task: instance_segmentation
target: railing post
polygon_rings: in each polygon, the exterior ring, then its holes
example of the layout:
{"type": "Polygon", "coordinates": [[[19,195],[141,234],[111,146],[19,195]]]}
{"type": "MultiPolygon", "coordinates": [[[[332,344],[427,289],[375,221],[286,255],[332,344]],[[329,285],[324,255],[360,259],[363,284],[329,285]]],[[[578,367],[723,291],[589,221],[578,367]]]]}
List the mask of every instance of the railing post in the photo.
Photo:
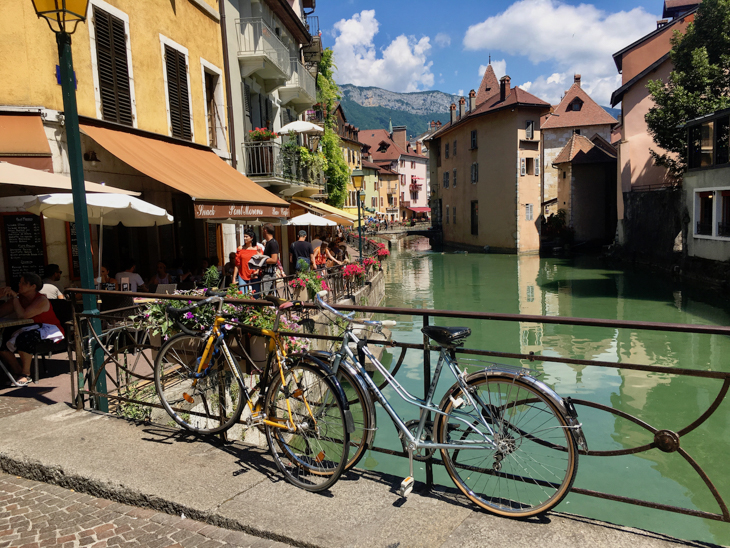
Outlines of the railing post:
{"type": "MultiPolygon", "coordinates": [[[[430,350],[428,337],[424,334],[423,336],[424,354],[424,400],[427,398],[431,380],[430,350]]],[[[427,491],[431,491],[433,488],[433,467],[432,460],[429,458],[426,462],[426,487],[427,491]]],[[[429,322],[429,315],[424,315],[423,320],[423,326],[428,328],[429,322]]],[[[427,422],[431,420],[431,414],[429,411],[426,418],[427,422]]],[[[434,440],[435,432],[432,426],[432,441],[434,440]]]]}

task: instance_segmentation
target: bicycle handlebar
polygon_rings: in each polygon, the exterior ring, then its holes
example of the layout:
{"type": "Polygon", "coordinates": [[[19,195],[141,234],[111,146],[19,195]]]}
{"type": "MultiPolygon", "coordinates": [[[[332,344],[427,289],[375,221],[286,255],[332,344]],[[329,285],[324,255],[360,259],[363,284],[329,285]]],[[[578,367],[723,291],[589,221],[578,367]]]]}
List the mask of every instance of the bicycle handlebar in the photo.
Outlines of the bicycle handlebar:
{"type": "Polygon", "coordinates": [[[315,300],[320,307],[325,309],[350,323],[356,323],[380,328],[385,326],[390,327],[394,326],[398,323],[393,320],[373,321],[375,320],[357,320],[352,317],[354,313],[347,315],[335,309],[324,301],[321,296],[326,295],[327,291],[321,291],[315,295],[315,300]]]}

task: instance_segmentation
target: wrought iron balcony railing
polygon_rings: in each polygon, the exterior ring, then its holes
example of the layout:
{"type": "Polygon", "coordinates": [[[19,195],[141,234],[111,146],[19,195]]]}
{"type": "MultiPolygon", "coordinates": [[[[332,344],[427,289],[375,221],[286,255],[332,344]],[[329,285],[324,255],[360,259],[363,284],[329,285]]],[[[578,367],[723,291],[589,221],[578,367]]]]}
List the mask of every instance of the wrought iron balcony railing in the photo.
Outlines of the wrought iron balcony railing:
{"type": "Polygon", "coordinates": [[[247,177],[254,179],[275,179],[322,189],[325,189],[324,173],[320,171],[314,171],[302,163],[298,154],[289,155],[282,150],[281,144],[275,141],[257,141],[243,143],[243,155],[247,177]]]}
{"type": "Polygon", "coordinates": [[[712,236],[712,222],[697,222],[696,233],[698,235],[705,235],[712,236]]]}
{"type": "Polygon", "coordinates": [[[282,72],[289,78],[291,74],[290,51],[281,41],[273,30],[266,24],[262,18],[243,18],[237,19],[238,39],[238,58],[249,56],[265,56],[282,72]]]}
{"type": "Polygon", "coordinates": [[[722,223],[718,223],[718,230],[717,235],[721,237],[730,237],[730,223],[724,223],[720,222],[722,223]]]}

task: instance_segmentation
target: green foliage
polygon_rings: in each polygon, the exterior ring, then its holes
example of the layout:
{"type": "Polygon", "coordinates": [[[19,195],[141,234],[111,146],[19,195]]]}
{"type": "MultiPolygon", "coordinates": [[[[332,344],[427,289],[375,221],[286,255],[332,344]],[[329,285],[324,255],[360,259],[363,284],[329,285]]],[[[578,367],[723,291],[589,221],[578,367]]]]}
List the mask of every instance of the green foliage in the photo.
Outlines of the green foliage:
{"type": "Polygon", "coordinates": [[[205,272],[203,276],[203,283],[205,287],[210,288],[217,287],[220,277],[220,273],[215,265],[211,265],[205,272]]]}
{"type": "MultiPolygon", "coordinates": [[[[146,421],[150,419],[153,408],[142,403],[122,401],[117,409],[117,414],[125,418],[133,420],[146,421]]],[[[127,398],[141,402],[151,402],[157,399],[156,390],[154,384],[147,384],[143,389],[138,386],[140,380],[127,385],[122,391],[122,395],[127,398]]]]}
{"type": "Polygon", "coordinates": [[[730,0],[704,0],[699,6],[695,21],[689,24],[684,35],[676,31],[672,39],[671,57],[674,67],[667,83],[657,80],[651,81],[647,86],[656,106],[651,108],[645,117],[649,131],[657,145],[668,152],[650,151],[656,165],[667,167],[670,177],[678,181],[687,167],[687,130],[679,126],[687,121],[730,106],[730,34],[727,30],[730,26],[730,0]]]}
{"type": "Polygon", "coordinates": [[[323,134],[320,143],[326,161],[325,174],[327,181],[328,203],[336,207],[340,207],[344,204],[347,190],[347,184],[350,177],[349,169],[340,148],[340,139],[336,132],[336,117],[334,113],[335,103],[342,97],[339,88],[334,81],[333,75],[335,66],[332,48],[325,48],[319,66],[319,71],[317,79],[317,96],[319,105],[326,114],[323,134]]]}

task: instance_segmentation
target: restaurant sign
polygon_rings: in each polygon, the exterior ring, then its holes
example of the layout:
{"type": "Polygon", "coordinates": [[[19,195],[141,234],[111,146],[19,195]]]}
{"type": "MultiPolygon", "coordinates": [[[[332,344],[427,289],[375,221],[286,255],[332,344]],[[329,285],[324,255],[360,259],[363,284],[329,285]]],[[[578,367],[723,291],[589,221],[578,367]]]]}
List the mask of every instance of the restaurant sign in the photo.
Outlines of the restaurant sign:
{"type": "Polygon", "coordinates": [[[279,206],[241,204],[199,203],[195,203],[194,210],[196,219],[206,219],[210,220],[219,219],[247,219],[265,217],[288,218],[290,215],[288,206],[283,207],[279,206]]]}

